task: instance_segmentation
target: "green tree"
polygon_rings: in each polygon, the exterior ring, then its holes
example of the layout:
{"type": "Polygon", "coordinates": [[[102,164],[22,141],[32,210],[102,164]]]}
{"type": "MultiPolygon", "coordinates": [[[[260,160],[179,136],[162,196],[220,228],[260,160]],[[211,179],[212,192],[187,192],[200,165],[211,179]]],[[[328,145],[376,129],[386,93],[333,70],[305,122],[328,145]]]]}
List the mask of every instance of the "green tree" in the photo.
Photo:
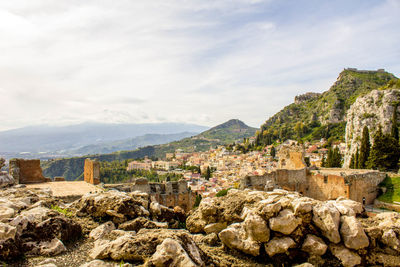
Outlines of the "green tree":
{"type": "Polygon", "coordinates": [[[329,148],[328,152],[328,156],[325,163],[326,166],[323,167],[341,167],[341,155],[338,147],[337,145],[334,149],[330,148],[329,148]]]}
{"type": "Polygon", "coordinates": [[[369,157],[370,152],[370,148],[369,131],[367,126],[364,126],[363,130],[361,143],[360,152],[358,160],[357,168],[362,169],[366,168],[367,166],[367,161],[369,157]]]}
{"type": "Polygon", "coordinates": [[[206,180],[209,180],[211,177],[211,170],[209,166],[208,166],[206,170],[205,177],[206,180]]]}
{"type": "Polygon", "coordinates": [[[276,150],[274,146],[272,146],[270,150],[270,155],[274,158],[276,155],[276,150]]]}
{"type": "Polygon", "coordinates": [[[383,134],[380,126],[374,137],[374,141],[367,164],[368,168],[377,169],[383,171],[393,170],[397,170],[400,156],[400,150],[398,142],[391,134],[383,134]]]}
{"type": "Polygon", "coordinates": [[[351,156],[349,167],[351,169],[355,169],[354,164],[355,159],[354,152],[351,156]]]}
{"type": "Polygon", "coordinates": [[[359,151],[358,146],[355,154],[354,165],[354,169],[357,169],[359,164],[359,151]]]}

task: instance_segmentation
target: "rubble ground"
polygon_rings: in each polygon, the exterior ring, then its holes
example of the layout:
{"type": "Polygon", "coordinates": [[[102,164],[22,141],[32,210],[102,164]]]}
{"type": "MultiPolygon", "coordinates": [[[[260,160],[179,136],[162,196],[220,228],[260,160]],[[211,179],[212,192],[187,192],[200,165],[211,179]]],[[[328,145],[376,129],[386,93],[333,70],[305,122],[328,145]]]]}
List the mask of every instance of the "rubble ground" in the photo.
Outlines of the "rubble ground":
{"type": "Polygon", "coordinates": [[[52,195],[52,191],[46,188],[36,189],[19,186],[12,186],[0,190],[0,260],[7,266],[37,266],[45,267],[78,266],[82,267],[145,266],[291,266],[306,263],[310,266],[400,266],[400,215],[396,213],[383,213],[371,218],[367,217],[362,204],[343,198],[326,201],[318,201],[293,192],[278,190],[267,192],[230,189],[226,196],[203,199],[198,207],[187,214],[180,208],[168,208],[152,200],[148,194],[138,191],[127,193],[114,190],[88,193],[73,201],[52,195]],[[179,228],[186,225],[186,229],[179,228]]]}

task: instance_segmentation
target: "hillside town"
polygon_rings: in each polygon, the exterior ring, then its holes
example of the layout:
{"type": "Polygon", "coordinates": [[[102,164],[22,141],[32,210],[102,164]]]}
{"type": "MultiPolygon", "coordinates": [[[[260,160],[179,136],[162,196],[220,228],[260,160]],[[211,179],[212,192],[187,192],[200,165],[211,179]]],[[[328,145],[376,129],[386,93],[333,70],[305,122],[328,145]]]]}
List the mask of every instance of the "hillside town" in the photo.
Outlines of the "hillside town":
{"type": "MultiPolygon", "coordinates": [[[[179,149],[172,153],[166,153],[164,160],[158,160],[154,161],[146,157],[142,160],[134,160],[128,163],[127,170],[149,170],[154,169],[161,173],[170,172],[183,175],[188,184],[193,191],[204,196],[213,196],[221,190],[231,188],[239,188],[241,179],[247,176],[262,176],[284,166],[279,166],[279,152],[282,147],[291,146],[299,146],[298,142],[293,140],[288,140],[277,146],[271,145],[267,146],[260,151],[252,151],[244,154],[240,151],[228,150],[226,146],[219,146],[216,148],[211,148],[205,152],[195,152],[189,153],[179,149]],[[210,177],[205,177],[208,169],[210,170],[210,177]],[[187,167],[198,167],[196,172],[191,168],[187,169],[187,167]]],[[[304,166],[310,166],[320,167],[323,158],[327,156],[328,150],[325,146],[327,142],[324,138],[319,141],[312,143],[308,142],[301,146],[304,151],[302,155],[306,161],[304,166]]],[[[344,153],[346,144],[337,142],[333,146],[338,147],[340,152],[344,153]]]]}

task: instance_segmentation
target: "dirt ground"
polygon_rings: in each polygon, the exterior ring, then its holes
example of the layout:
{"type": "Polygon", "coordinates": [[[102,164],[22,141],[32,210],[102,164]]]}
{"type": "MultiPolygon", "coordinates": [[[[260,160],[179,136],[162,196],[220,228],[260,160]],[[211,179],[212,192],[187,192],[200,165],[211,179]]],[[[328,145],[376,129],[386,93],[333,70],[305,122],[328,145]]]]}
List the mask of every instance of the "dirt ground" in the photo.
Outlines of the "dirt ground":
{"type": "Polygon", "coordinates": [[[83,181],[61,181],[59,182],[53,182],[34,184],[26,184],[27,188],[49,188],[53,191],[53,196],[57,197],[74,196],[80,196],[90,192],[95,192],[103,190],[101,188],[83,181]]]}

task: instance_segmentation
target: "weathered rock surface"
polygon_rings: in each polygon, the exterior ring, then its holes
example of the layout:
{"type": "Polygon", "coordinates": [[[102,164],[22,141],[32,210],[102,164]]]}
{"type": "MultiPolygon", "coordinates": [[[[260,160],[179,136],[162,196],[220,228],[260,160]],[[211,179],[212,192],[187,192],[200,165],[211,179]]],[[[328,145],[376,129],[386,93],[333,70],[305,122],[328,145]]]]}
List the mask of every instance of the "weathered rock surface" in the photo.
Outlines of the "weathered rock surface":
{"type": "MultiPolygon", "coordinates": [[[[394,111],[394,107],[393,103],[400,101],[400,89],[391,89],[389,90],[374,90],[367,94],[368,95],[358,97],[351,107],[347,110],[346,119],[347,122],[345,136],[347,151],[346,149],[344,160],[344,167],[348,167],[351,159],[351,155],[356,153],[357,147],[359,148],[361,144],[360,143],[364,126],[368,127],[370,135],[370,140],[373,140],[373,138],[380,125],[382,128],[383,133],[390,133],[392,126],[392,115],[394,111]]],[[[398,113],[400,108],[398,107],[398,113]]]]}
{"type": "Polygon", "coordinates": [[[290,235],[301,223],[302,222],[301,218],[299,218],[295,217],[293,212],[289,209],[285,209],[280,212],[278,216],[270,219],[269,221],[269,225],[271,229],[271,230],[282,233],[286,235],[290,235]]]}
{"type": "Polygon", "coordinates": [[[320,203],[313,207],[313,221],[317,227],[321,230],[325,237],[329,239],[332,243],[339,243],[341,239],[339,234],[340,214],[336,207],[330,203],[326,203],[324,204],[320,203]]]}
{"type": "Polygon", "coordinates": [[[90,254],[91,257],[95,259],[129,260],[140,261],[144,261],[152,256],[156,252],[157,248],[165,239],[169,238],[177,241],[191,258],[192,259],[198,258],[205,259],[206,257],[191,238],[189,233],[184,230],[154,229],[142,229],[135,235],[127,234],[117,238],[117,239],[104,242],[100,242],[96,243],[90,254]]]}
{"type": "Polygon", "coordinates": [[[115,226],[113,222],[109,221],[105,223],[92,230],[89,235],[89,238],[95,240],[99,239],[108,234],[113,230],[115,229],[115,226]]]}
{"type": "Polygon", "coordinates": [[[281,238],[273,238],[272,240],[265,244],[265,250],[270,257],[271,257],[277,254],[285,253],[289,250],[287,249],[294,247],[296,244],[293,239],[292,239],[289,237],[285,237],[281,238]]]}
{"type": "Polygon", "coordinates": [[[363,228],[360,222],[353,216],[342,216],[341,219],[341,225],[340,232],[346,247],[357,250],[368,246],[369,244],[369,240],[363,229],[363,228]]]}
{"type": "Polygon", "coordinates": [[[302,248],[303,251],[307,252],[311,255],[316,255],[320,256],[324,255],[328,247],[322,239],[314,235],[310,235],[312,234],[308,235],[307,236],[307,237],[303,243],[302,248]]]}
{"type": "Polygon", "coordinates": [[[329,247],[332,254],[340,260],[344,267],[353,267],[353,266],[361,264],[361,258],[359,255],[352,251],[344,247],[345,246],[331,244],[329,247]]]}
{"type": "Polygon", "coordinates": [[[260,245],[259,243],[255,241],[248,238],[246,240],[246,233],[244,229],[242,224],[236,223],[225,229],[219,233],[219,237],[224,244],[230,248],[236,249],[248,254],[255,256],[259,255],[260,245]]]}
{"type": "Polygon", "coordinates": [[[171,238],[166,238],[159,246],[158,244],[156,251],[152,256],[147,263],[148,266],[152,266],[161,267],[166,266],[187,267],[206,266],[201,258],[198,248],[193,246],[192,249],[191,254],[196,257],[193,261],[191,258],[179,242],[171,238]]]}

